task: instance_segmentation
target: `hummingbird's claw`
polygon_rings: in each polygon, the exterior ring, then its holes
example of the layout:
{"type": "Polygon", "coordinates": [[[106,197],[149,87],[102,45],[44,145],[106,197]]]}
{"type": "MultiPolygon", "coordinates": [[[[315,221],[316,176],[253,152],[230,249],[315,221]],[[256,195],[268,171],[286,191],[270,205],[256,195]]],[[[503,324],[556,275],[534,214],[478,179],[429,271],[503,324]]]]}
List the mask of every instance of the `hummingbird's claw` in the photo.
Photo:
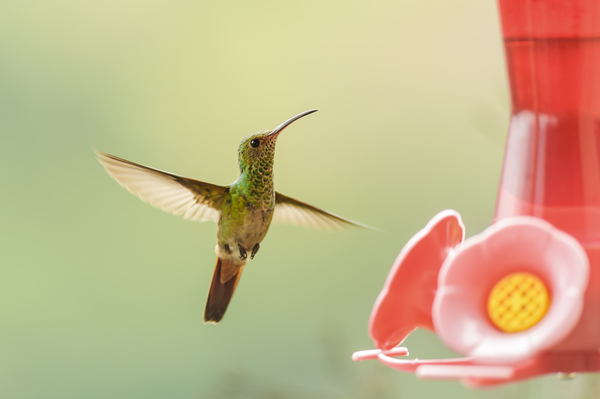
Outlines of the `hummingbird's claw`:
{"type": "Polygon", "coordinates": [[[258,251],[260,247],[261,246],[257,243],[253,248],[251,254],[250,259],[253,259],[256,254],[258,251]]]}
{"type": "Polygon", "coordinates": [[[245,248],[240,244],[238,244],[238,246],[240,254],[240,259],[242,260],[246,260],[247,258],[247,252],[245,248]]]}

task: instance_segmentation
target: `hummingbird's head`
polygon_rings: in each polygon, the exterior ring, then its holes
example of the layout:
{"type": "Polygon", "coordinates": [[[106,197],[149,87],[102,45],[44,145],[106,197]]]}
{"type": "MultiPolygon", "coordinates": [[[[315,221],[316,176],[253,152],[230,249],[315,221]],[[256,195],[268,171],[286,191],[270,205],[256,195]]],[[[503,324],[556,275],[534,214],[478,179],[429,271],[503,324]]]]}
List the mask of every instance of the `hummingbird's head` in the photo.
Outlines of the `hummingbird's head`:
{"type": "Polygon", "coordinates": [[[318,110],[309,110],[293,117],[284,122],[274,129],[269,131],[261,131],[246,137],[242,140],[238,148],[238,157],[240,169],[242,173],[250,168],[259,167],[270,169],[273,165],[276,141],[279,134],[290,124],[304,116],[308,115],[318,110]]]}

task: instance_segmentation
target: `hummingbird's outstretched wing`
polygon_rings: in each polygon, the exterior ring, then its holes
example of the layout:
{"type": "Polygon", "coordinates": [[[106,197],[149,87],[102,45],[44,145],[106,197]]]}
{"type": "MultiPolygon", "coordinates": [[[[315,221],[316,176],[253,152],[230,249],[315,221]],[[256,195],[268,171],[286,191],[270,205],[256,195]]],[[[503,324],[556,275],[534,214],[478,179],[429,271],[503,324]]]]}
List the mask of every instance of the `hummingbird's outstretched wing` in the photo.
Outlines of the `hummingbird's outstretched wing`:
{"type": "Polygon", "coordinates": [[[351,228],[370,228],[370,227],[354,222],[332,213],[276,192],[275,195],[275,207],[273,221],[278,222],[298,225],[303,227],[326,230],[339,230],[351,228]]]}
{"type": "Polygon", "coordinates": [[[187,178],[131,162],[126,160],[100,151],[95,150],[98,160],[104,167],[109,175],[115,179],[119,184],[144,201],[167,212],[177,215],[183,215],[185,219],[189,219],[193,221],[206,221],[210,220],[218,222],[220,215],[221,204],[228,189],[229,188],[187,178]]]}

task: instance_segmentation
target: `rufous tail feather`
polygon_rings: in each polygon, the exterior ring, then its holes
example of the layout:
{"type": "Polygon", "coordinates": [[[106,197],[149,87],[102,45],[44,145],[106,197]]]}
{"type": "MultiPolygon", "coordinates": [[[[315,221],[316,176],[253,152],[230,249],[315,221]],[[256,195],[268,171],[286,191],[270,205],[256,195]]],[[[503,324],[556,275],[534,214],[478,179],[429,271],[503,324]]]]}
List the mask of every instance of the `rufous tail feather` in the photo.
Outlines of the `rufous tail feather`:
{"type": "Polygon", "coordinates": [[[208,296],[204,314],[204,322],[217,324],[223,317],[234,293],[242,272],[242,267],[237,267],[237,272],[232,275],[232,277],[225,282],[221,282],[221,273],[223,268],[228,269],[232,266],[226,260],[217,257],[217,260],[208,296]]]}

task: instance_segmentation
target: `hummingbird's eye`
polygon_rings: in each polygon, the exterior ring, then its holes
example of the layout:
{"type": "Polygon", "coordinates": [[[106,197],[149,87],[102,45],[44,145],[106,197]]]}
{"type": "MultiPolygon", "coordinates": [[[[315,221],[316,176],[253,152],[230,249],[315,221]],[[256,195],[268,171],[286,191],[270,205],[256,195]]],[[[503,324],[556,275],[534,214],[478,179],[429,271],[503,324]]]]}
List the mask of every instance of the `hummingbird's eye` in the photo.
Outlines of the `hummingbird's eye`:
{"type": "Polygon", "coordinates": [[[252,139],[254,140],[251,140],[250,145],[255,148],[259,147],[260,143],[260,140],[256,139],[252,139]]]}

